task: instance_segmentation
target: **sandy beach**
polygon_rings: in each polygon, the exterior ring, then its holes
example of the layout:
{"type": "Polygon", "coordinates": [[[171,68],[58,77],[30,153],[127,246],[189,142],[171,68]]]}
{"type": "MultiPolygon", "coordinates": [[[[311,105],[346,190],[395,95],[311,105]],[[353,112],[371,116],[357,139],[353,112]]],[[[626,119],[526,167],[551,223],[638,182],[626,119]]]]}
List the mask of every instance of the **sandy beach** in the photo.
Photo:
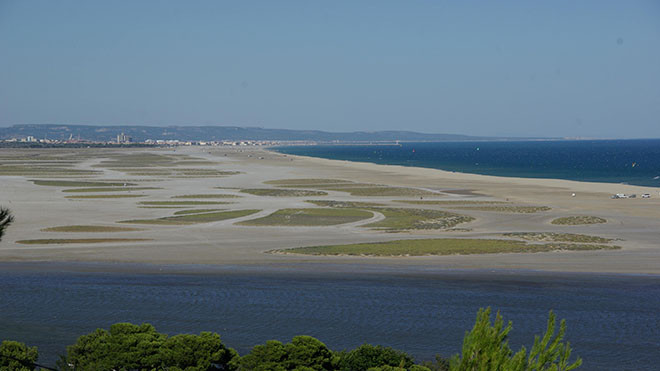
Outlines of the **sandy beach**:
{"type": "MultiPolygon", "coordinates": [[[[81,179],[87,181],[120,181],[158,189],[136,190],[129,193],[142,197],[112,198],[67,198],[66,187],[36,185],[28,180],[45,179],[34,175],[0,176],[0,204],[11,209],[16,219],[0,242],[0,262],[122,262],[126,263],[295,266],[316,263],[384,264],[400,267],[432,267],[438,269],[515,269],[573,272],[660,274],[660,199],[658,189],[625,185],[545,179],[508,178],[448,172],[439,170],[330,160],[283,155],[261,148],[207,147],[182,147],[175,149],[78,149],[80,159],[72,166],[78,170],[96,170],[99,174],[81,179]],[[509,202],[514,205],[547,206],[551,210],[526,214],[463,209],[455,212],[473,217],[473,221],[462,224],[455,230],[427,230],[392,233],[363,227],[374,219],[329,226],[248,226],[235,223],[266,216],[281,209],[315,207],[304,200],[315,199],[345,201],[376,202],[389,206],[412,207],[396,202],[401,196],[354,196],[346,192],[329,190],[323,197],[272,197],[241,193],[241,189],[276,188],[263,182],[291,178],[320,179],[337,179],[427,190],[437,194],[437,200],[509,202]],[[269,250],[295,247],[424,238],[500,238],[507,232],[547,232],[583,234],[616,239],[619,250],[401,257],[315,256],[264,253],[269,250]],[[184,209],[144,208],[138,202],[171,201],[175,196],[216,193],[240,197],[212,200],[232,202],[202,207],[227,210],[260,210],[254,214],[220,221],[183,225],[137,225],[116,223],[128,220],[162,218],[184,209]],[[240,172],[234,175],[215,177],[190,176],[132,175],[113,168],[99,166],[106,158],[127,153],[149,153],[190,156],[207,162],[185,166],[199,169],[240,172]],[[89,225],[135,227],[141,230],[119,233],[51,232],[43,230],[53,226],[89,225]],[[146,239],[142,241],[83,244],[22,244],[15,241],[42,239],[100,238],[146,239]],[[607,219],[603,224],[567,226],[549,223],[556,217],[589,215],[607,219]],[[651,193],[651,199],[609,199],[613,193],[651,193]]],[[[1,155],[19,155],[28,158],[58,150],[29,150],[1,149],[1,155]]],[[[440,206],[429,205],[424,208],[434,209],[440,206]]]]}

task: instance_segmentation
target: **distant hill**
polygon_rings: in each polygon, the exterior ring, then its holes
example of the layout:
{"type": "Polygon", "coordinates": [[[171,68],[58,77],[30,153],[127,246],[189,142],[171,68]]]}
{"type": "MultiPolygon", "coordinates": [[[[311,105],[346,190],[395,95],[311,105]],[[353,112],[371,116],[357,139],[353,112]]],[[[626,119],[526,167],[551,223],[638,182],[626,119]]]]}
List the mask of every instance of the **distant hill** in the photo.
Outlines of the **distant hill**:
{"type": "Polygon", "coordinates": [[[80,125],[16,125],[5,128],[0,128],[0,139],[23,138],[27,136],[32,136],[38,139],[66,140],[70,138],[97,141],[110,141],[116,139],[117,135],[123,132],[134,140],[140,142],[148,139],[159,140],[177,139],[184,141],[196,140],[209,141],[235,140],[309,141],[326,142],[338,141],[343,142],[394,141],[450,141],[504,139],[508,138],[479,137],[449,134],[429,134],[406,131],[342,132],[329,132],[314,130],[302,130],[270,129],[254,127],[219,126],[169,126],[165,127],[149,126],[102,126],[80,125]]]}

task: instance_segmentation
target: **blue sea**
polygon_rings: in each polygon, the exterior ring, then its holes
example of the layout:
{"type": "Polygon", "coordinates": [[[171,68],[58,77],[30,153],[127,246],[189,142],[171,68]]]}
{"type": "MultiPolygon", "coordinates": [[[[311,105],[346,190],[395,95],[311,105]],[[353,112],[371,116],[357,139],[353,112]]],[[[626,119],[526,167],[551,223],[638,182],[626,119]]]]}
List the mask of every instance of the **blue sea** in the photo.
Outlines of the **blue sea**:
{"type": "Polygon", "coordinates": [[[170,334],[212,331],[220,333],[224,342],[244,355],[253,346],[273,338],[287,342],[295,335],[306,334],[319,338],[334,350],[353,348],[365,342],[389,346],[409,352],[418,360],[430,360],[437,354],[448,356],[459,352],[465,331],[471,329],[478,308],[490,306],[514,323],[509,342],[513,349],[533,344],[534,335],[543,333],[550,308],[567,321],[567,338],[576,354],[584,359],[582,370],[656,370],[660,368],[660,276],[643,276],[497,271],[450,271],[388,267],[345,266],[335,269],[327,265],[293,269],[224,267],[195,272],[195,268],[181,272],[165,267],[134,265],[108,266],[100,265],[17,264],[3,263],[0,269],[0,339],[14,339],[39,347],[42,364],[51,365],[78,336],[117,322],[152,323],[159,330],[170,334]]]}
{"type": "Polygon", "coordinates": [[[282,153],[342,160],[432,168],[460,172],[511,177],[549,178],[596,182],[621,183],[644,186],[660,187],[660,139],[647,139],[643,140],[577,140],[555,141],[516,141],[405,143],[398,145],[330,145],[277,147],[276,150],[282,153]]]}

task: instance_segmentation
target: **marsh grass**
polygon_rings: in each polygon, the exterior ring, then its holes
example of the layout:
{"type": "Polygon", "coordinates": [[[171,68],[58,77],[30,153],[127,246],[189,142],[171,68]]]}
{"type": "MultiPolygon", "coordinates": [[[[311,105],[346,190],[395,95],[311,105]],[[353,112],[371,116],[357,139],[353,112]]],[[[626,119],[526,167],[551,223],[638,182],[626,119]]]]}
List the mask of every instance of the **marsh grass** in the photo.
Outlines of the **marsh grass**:
{"type": "Polygon", "coordinates": [[[202,205],[221,205],[230,204],[233,202],[217,201],[143,201],[138,203],[141,205],[154,206],[181,206],[202,205]]]}
{"type": "Polygon", "coordinates": [[[451,208],[455,209],[466,210],[485,211],[490,212],[513,213],[532,213],[543,212],[551,210],[551,208],[546,206],[464,206],[466,207],[458,206],[452,206],[451,208]]]}
{"type": "Polygon", "coordinates": [[[129,198],[133,198],[144,197],[147,195],[135,194],[96,194],[94,195],[75,195],[65,196],[65,198],[70,199],[110,199],[129,198]]]}
{"type": "Polygon", "coordinates": [[[192,166],[206,166],[217,165],[218,163],[201,158],[193,157],[189,155],[182,154],[162,153],[154,153],[140,152],[142,153],[120,154],[116,154],[94,166],[123,172],[129,175],[138,176],[163,176],[175,178],[184,177],[202,178],[211,177],[223,177],[240,173],[235,171],[225,171],[203,167],[189,167],[192,166]]]}
{"type": "Polygon", "coordinates": [[[551,221],[551,224],[560,225],[577,225],[600,224],[608,222],[603,218],[595,216],[570,216],[564,217],[557,218],[551,221]]]}
{"type": "Polygon", "coordinates": [[[382,206],[386,205],[379,203],[366,202],[352,201],[345,201],[323,200],[306,200],[305,202],[314,204],[318,206],[338,208],[370,208],[382,206]]]}
{"type": "Polygon", "coordinates": [[[174,166],[182,160],[191,159],[195,159],[196,163],[211,164],[215,163],[201,159],[192,157],[187,155],[165,153],[139,152],[138,153],[116,154],[109,156],[109,159],[102,161],[93,167],[122,169],[120,168],[143,168],[166,167],[174,166]]]}
{"type": "Polygon", "coordinates": [[[510,202],[502,201],[482,201],[460,200],[394,200],[394,202],[411,204],[418,205],[447,205],[451,206],[458,205],[489,205],[510,204],[510,202]]]}
{"type": "MultiPolygon", "coordinates": [[[[322,189],[333,189],[331,190],[350,188],[367,188],[382,187],[386,187],[386,185],[371,183],[362,183],[351,182],[347,183],[335,183],[319,184],[299,185],[293,184],[286,187],[293,188],[299,188],[322,189]]],[[[277,186],[282,188],[286,186],[277,186]]]]}
{"type": "Polygon", "coordinates": [[[612,239],[581,234],[545,232],[515,232],[513,233],[504,233],[503,236],[522,239],[530,241],[551,242],[564,242],[587,243],[608,243],[614,240],[612,239]]]}
{"type": "Polygon", "coordinates": [[[286,186],[293,185],[315,185],[322,184],[345,183],[354,183],[348,180],[336,179],[314,178],[303,178],[301,179],[285,179],[265,181],[264,183],[267,184],[282,186],[282,185],[286,186]]]}
{"type": "Polygon", "coordinates": [[[416,256],[439,255],[461,255],[507,253],[531,253],[570,250],[586,250],[619,249],[619,246],[585,244],[530,244],[520,241],[489,239],[414,239],[410,240],[399,240],[383,242],[304,247],[268,251],[272,253],[289,253],[311,255],[346,255],[369,256],[416,256]]]}
{"type": "Polygon", "coordinates": [[[263,183],[274,185],[281,187],[298,188],[308,188],[329,191],[335,191],[346,192],[354,196],[375,197],[410,196],[443,196],[438,193],[422,189],[406,187],[398,187],[369,183],[359,183],[345,180],[335,179],[288,179],[268,181],[263,183]]]}
{"type": "Polygon", "coordinates": [[[226,198],[239,198],[243,196],[228,194],[190,194],[188,195],[179,195],[173,196],[170,198],[177,199],[205,199],[226,198]]]}
{"type": "Polygon", "coordinates": [[[16,241],[16,243],[23,244],[28,244],[32,245],[37,244],[81,244],[104,243],[134,242],[151,241],[151,239],[133,238],[87,238],[85,239],[38,239],[22,240],[16,241]]]}
{"type": "Polygon", "coordinates": [[[258,212],[261,210],[237,210],[225,211],[206,213],[182,215],[166,217],[154,219],[132,220],[119,221],[118,223],[137,224],[168,225],[186,225],[203,223],[207,223],[237,218],[250,215],[258,212]]]}
{"type": "Polygon", "coordinates": [[[320,196],[324,196],[329,193],[322,191],[309,190],[287,189],[279,189],[259,188],[257,189],[241,189],[240,192],[259,196],[280,197],[297,197],[320,196]]]}
{"type": "Polygon", "coordinates": [[[126,192],[135,191],[152,190],[163,189],[158,187],[97,187],[93,188],[79,188],[65,189],[61,192],[72,193],[98,192],[126,192]]]}
{"type": "Polygon", "coordinates": [[[137,184],[131,183],[102,182],[92,181],[78,181],[56,180],[31,180],[35,185],[44,186],[71,187],[119,187],[130,186],[134,186],[137,184]]]}
{"type": "Polygon", "coordinates": [[[369,187],[365,188],[328,188],[328,190],[332,190],[346,192],[350,193],[353,196],[376,197],[410,196],[435,196],[440,195],[437,193],[421,189],[400,187],[369,187]]]}
{"type": "Polygon", "coordinates": [[[281,209],[265,217],[244,221],[237,224],[251,226],[327,226],[345,224],[371,218],[374,214],[364,210],[345,208],[347,209],[335,209],[312,208],[308,209],[281,209]]]}
{"type": "Polygon", "coordinates": [[[335,208],[362,208],[374,212],[382,213],[386,218],[381,221],[362,226],[365,227],[383,230],[390,232],[399,232],[409,230],[418,230],[445,229],[452,228],[459,224],[474,221],[473,217],[458,214],[445,211],[425,209],[403,208],[388,208],[381,204],[368,202],[363,202],[320,200],[310,200],[306,201],[319,206],[323,206],[335,208]]]}
{"type": "Polygon", "coordinates": [[[26,176],[49,177],[75,177],[99,175],[98,171],[74,169],[75,168],[68,167],[49,165],[36,166],[31,164],[21,165],[14,165],[0,164],[0,176],[26,176]]]}
{"type": "Polygon", "coordinates": [[[188,210],[183,210],[177,211],[173,214],[175,215],[179,215],[198,214],[210,212],[220,211],[222,209],[190,209],[188,210]]]}
{"type": "Polygon", "coordinates": [[[381,221],[362,226],[372,228],[390,231],[421,230],[438,229],[445,229],[454,227],[459,224],[474,221],[473,217],[437,210],[402,208],[373,208],[372,210],[382,213],[386,218],[381,221]]]}
{"type": "Polygon", "coordinates": [[[188,207],[186,206],[138,206],[138,208],[147,209],[184,209],[188,207]]]}
{"type": "Polygon", "coordinates": [[[144,229],[126,227],[104,226],[82,225],[72,225],[70,226],[63,226],[53,227],[42,229],[42,231],[47,232],[70,232],[91,233],[114,232],[126,232],[141,231],[144,229]]]}

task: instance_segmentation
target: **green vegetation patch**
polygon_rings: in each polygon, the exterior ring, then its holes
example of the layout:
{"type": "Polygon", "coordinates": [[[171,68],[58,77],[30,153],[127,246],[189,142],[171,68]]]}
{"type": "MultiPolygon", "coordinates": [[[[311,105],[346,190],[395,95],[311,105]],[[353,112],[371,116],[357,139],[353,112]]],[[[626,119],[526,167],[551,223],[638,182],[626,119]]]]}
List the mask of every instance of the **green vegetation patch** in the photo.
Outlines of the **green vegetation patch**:
{"type": "Polygon", "coordinates": [[[32,245],[37,244],[80,244],[103,243],[132,242],[150,241],[152,239],[130,238],[88,238],[86,239],[38,239],[22,240],[16,241],[16,243],[23,244],[28,244],[32,245]]]}
{"type": "Polygon", "coordinates": [[[117,187],[130,186],[134,186],[137,184],[129,183],[120,183],[106,182],[84,181],[78,181],[56,180],[31,180],[35,185],[44,186],[72,187],[117,187]]]}
{"type": "Polygon", "coordinates": [[[32,164],[20,165],[14,165],[0,164],[0,176],[22,176],[51,177],[80,177],[98,175],[101,173],[97,171],[75,169],[70,167],[65,167],[57,165],[52,165],[36,166],[32,164]]]}
{"type": "Polygon", "coordinates": [[[138,176],[165,176],[177,178],[180,177],[222,177],[237,174],[240,172],[232,171],[224,171],[206,167],[197,168],[189,166],[208,166],[215,165],[218,163],[183,154],[140,152],[138,153],[120,154],[116,154],[94,166],[123,172],[129,175],[138,176]]]}
{"type": "Polygon", "coordinates": [[[207,213],[183,215],[166,217],[155,219],[133,220],[120,221],[119,223],[137,224],[168,225],[184,225],[213,222],[237,218],[250,215],[258,212],[261,210],[233,210],[231,211],[224,211],[207,213]]]}
{"type": "Polygon", "coordinates": [[[213,169],[190,169],[168,168],[114,168],[111,170],[118,170],[132,176],[164,176],[174,178],[191,178],[224,177],[237,174],[241,172],[231,171],[224,171],[213,169]]]}
{"type": "Polygon", "coordinates": [[[164,153],[142,152],[136,152],[125,154],[113,154],[110,158],[99,163],[94,167],[113,168],[141,168],[168,167],[188,164],[189,165],[211,165],[216,163],[187,155],[164,153]]]}
{"type": "Polygon", "coordinates": [[[327,190],[337,190],[347,188],[363,188],[382,187],[386,187],[386,185],[377,184],[371,183],[361,183],[351,182],[349,183],[338,183],[316,184],[294,184],[287,186],[279,186],[277,187],[300,188],[322,189],[327,190]]]}
{"type": "Polygon", "coordinates": [[[503,201],[481,201],[459,200],[394,200],[394,202],[411,204],[418,205],[447,205],[451,206],[458,205],[482,205],[505,204],[509,204],[509,202],[503,201]]]}
{"type": "Polygon", "coordinates": [[[242,197],[238,195],[226,194],[190,194],[188,195],[181,195],[173,196],[170,198],[177,199],[204,199],[225,198],[238,198],[242,197]]]}
{"type": "Polygon", "coordinates": [[[131,198],[144,197],[147,195],[129,194],[98,194],[96,195],[77,195],[65,196],[65,198],[72,199],[110,199],[127,198],[131,198]]]}
{"type": "Polygon", "coordinates": [[[96,187],[92,188],[79,188],[65,189],[61,192],[73,193],[98,192],[126,192],[135,191],[150,190],[163,189],[158,187],[96,187]]]}
{"type": "Polygon", "coordinates": [[[149,209],[184,209],[188,207],[186,206],[138,206],[138,208],[149,209]]]}
{"type": "Polygon", "coordinates": [[[176,215],[180,215],[197,214],[211,212],[219,211],[222,209],[190,209],[188,210],[183,210],[177,211],[173,214],[176,215]]]}
{"type": "Polygon", "coordinates": [[[423,209],[395,208],[375,208],[370,210],[381,212],[385,217],[384,220],[363,226],[391,231],[417,230],[430,229],[445,229],[455,227],[456,225],[474,220],[473,217],[443,211],[423,209]]]}
{"type": "Polygon", "coordinates": [[[530,244],[520,241],[489,239],[414,239],[412,240],[399,240],[383,242],[304,247],[268,251],[272,253],[290,253],[312,255],[346,255],[369,256],[412,256],[489,254],[498,253],[530,253],[566,250],[586,250],[617,249],[621,247],[608,245],[556,244],[530,244]]]}
{"type": "Polygon", "coordinates": [[[172,169],[171,177],[224,177],[239,174],[241,173],[237,171],[226,171],[211,169],[172,169]]]}
{"type": "Polygon", "coordinates": [[[322,200],[306,200],[305,202],[311,203],[320,206],[330,207],[337,208],[371,208],[375,207],[384,206],[384,204],[368,202],[346,201],[322,200]]]}
{"type": "Polygon", "coordinates": [[[53,227],[42,229],[42,231],[47,232],[70,232],[91,233],[114,232],[123,232],[142,231],[143,229],[134,228],[126,227],[104,226],[82,225],[73,225],[69,226],[63,226],[53,227]]]}
{"type": "Polygon", "coordinates": [[[282,186],[297,185],[320,185],[340,183],[353,183],[352,181],[337,179],[311,178],[304,178],[302,179],[285,179],[265,181],[264,183],[267,184],[282,186]]]}
{"type": "Polygon", "coordinates": [[[608,221],[604,218],[593,216],[569,216],[567,217],[562,217],[554,219],[551,223],[557,225],[576,225],[597,224],[605,223],[608,221]]]}
{"type": "Polygon", "coordinates": [[[539,241],[544,242],[548,241],[555,242],[565,242],[588,243],[608,243],[614,240],[612,239],[589,235],[565,233],[543,232],[517,232],[515,233],[504,233],[503,236],[517,238],[532,241],[539,241]]]}
{"type": "Polygon", "coordinates": [[[379,186],[374,186],[370,187],[325,187],[322,189],[328,190],[346,192],[350,193],[352,196],[375,197],[391,197],[398,196],[396,197],[407,196],[440,196],[440,194],[430,191],[414,188],[401,187],[379,186]]]}
{"type": "Polygon", "coordinates": [[[245,221],[238,224],[253,226],[325,226],[336,225],[354,222],[370,218],[374,215],[371,212],[357,209],[331,209],[312,208],[308,209],[281,209],[265,217],[245,221]]]}
{"type": "Polygon", "coordinates": [[[452,207],[452,208],[464,210],[473,210],[493,212],[514,213],[534,213],[548,211],[552,208],[545,206],[469,206],[467,207],[452,207]]]}
{"type": "Polygon", "coordinates": [[[290,189],[273,189],[264,188],[260,189],[241,189],[240,192],[259,196],[282,197],[297,197],[320,196],[324,196],[328,194],[327,192],[321,191],[306,190],[290,189]]]}
{"type": "Polygon", "coordinates": [[[388,197],[395,196],[441,196],[441,194],[427,190],[407,187],[398,187],[369,183],[358,183],[346,180],[332,179],[285,179],[263,182],[265,183],[282,187],[299,188],[310,188],[322,190],[347,192],[354,196],[388,197]]]}
{"type": "Polygon", "coordinates": [[[232,202],[214,201],[144,201],[139,203],[140,205],[159,206],[180,206],[201,205],[218,205],[229,204],[232,202]]]}

